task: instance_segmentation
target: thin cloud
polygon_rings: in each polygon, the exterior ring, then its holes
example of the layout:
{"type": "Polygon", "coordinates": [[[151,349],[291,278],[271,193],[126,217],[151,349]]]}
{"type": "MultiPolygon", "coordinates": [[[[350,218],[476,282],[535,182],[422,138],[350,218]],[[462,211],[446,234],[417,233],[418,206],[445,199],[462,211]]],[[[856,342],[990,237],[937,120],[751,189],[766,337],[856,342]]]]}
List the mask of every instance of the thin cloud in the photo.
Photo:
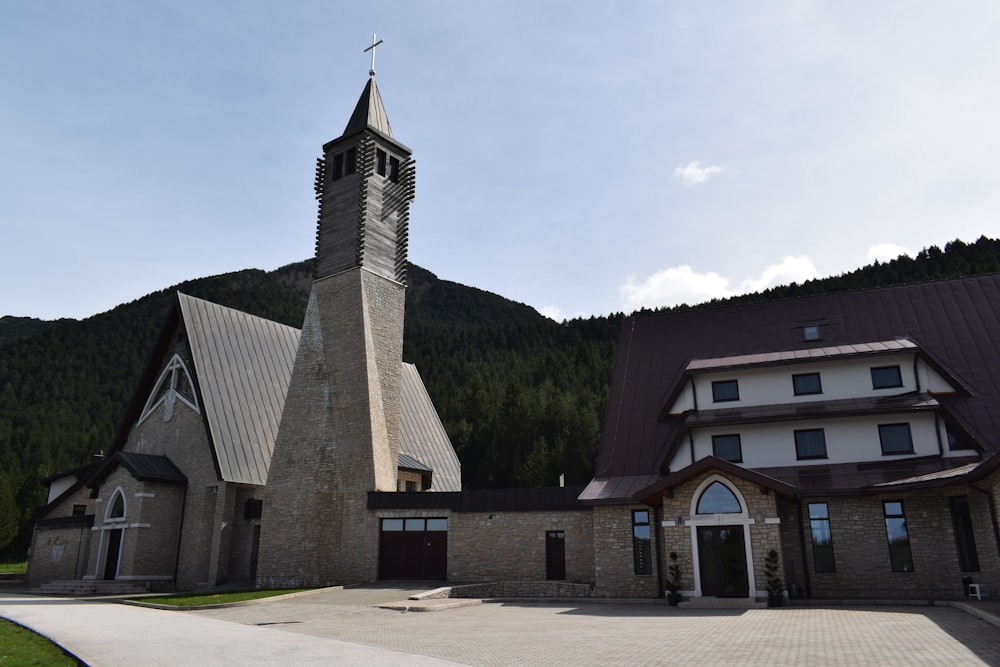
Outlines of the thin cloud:
{"type": "Polygon", "coordinates": [[[702,167],[699,161],[691,161],[686,166],[674,168],[674,178],[680,178],[686,187],[693,187],[701,184],[716,175],[723,173],[728,170],[726,167],[717,165],[702,167]]]}
{"type": "Polygon", "coordinates": [[[651,308],[700,303],[716,298],[724,298],[750,292],[758,291],[792,282],[802,282],[819,276],[818,272],[808,256],[787,256],[779,263],[766,267],[758,277],[743,280],[735,287],[731,287],[732,280],[714,272],[698,273],[688,265],[668,268],[654,273],[641,282],[637,282],[634,274],[618,289],[625,300],[625,310],[629,312],[642,307],[651,308]]]}
{"type": "Polygon", "coordinates": [[[868,264],[875,261],[886,262],[896,259],[902,255],[912,257],[913,253],[909,250],[899,245],[888,243],[882,243],[870,246],[867,256],[868,264]]]}
{"type": "Polygon", "coordinates": [[[561,310],[558,307],[551,305],[540,308],[538,312],[542,315],[557,322],[561,322],[565,320],[565,318],[562,314],[561,310]]]}

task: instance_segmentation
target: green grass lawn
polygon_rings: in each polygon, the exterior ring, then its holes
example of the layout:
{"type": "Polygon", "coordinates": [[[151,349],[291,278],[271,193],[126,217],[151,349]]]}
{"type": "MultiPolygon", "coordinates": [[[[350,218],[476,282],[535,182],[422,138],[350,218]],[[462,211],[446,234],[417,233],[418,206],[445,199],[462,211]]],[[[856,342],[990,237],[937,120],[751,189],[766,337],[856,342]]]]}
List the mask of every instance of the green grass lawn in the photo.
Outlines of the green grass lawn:
{"type": "Polygon", "coordinates": [[[239,591],[218,593],[170,595],[171,596],[145,598],[144,601],[159,604],[175,606],[198,606],[224,604],[264,598],[304,591],[309,589],[280,589],[278,590],[265,590],[239,591]]]}
{"type": "Polygon", "coordinates": [[[0,664],[4,667],[18,667],[32,665],[78,667],[83,664],[68,655],[59,647],[43,637],[31,631],[4,619],[0,619],[0,664]]]}
{"type": "Polygon", "coordinates": [[[0,562],[0,573],[25,574],[27,569],[27,561],[12,563],[0,562]]]}

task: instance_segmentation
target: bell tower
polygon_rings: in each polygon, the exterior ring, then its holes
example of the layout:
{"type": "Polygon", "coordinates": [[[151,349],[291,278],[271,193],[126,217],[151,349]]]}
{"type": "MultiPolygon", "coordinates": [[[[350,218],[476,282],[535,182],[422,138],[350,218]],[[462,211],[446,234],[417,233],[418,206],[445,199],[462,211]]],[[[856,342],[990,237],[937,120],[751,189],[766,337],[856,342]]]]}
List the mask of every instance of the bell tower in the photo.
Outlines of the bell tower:
{"type": "Polygon", "coordinates": [[[315,191],[319,202],[314,280],[265,488],[257,576],[259,587],[327,585],[376,579],[378,535],[377,522],[366,520],[368,491],[395,491],[399,456],[400,393],[409,206],[414,196],[414,166],[410,150],[394,138],[375,79],[373,38],[371,71],[361,96],[342,135],[324,145],[322,157],[317,160],[315,191]]]}

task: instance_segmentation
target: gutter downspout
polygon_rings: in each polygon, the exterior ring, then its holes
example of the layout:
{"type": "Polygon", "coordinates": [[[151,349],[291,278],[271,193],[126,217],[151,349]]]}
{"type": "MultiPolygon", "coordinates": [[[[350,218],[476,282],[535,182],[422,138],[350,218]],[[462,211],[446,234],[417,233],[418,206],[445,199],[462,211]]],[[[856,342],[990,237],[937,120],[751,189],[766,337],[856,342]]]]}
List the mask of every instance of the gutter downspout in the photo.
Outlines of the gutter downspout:
{"type": "Polygon", "coordinates": [[[656,555],[657,583],[658,598],[665,598],[664,580],[664,576],[662,568],[662,546],[661,531],[663,530],[662,521],[662,497],[659,504],[654,509],[654,518],[656,525],[653,530],[654,542],[654,547],[656,555]]]}

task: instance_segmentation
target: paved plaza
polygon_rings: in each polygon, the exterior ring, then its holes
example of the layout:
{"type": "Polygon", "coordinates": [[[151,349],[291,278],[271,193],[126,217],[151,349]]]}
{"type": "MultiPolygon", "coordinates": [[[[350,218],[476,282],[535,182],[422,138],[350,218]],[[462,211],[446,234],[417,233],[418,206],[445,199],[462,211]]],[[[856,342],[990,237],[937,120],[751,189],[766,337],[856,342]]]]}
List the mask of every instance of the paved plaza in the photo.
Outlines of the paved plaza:
{"type": "Polygon", "coordinates": [[[556,603],[516,602],[486,603],[439,611],[400,611],[371,606],[406,599],[409,589],[379,586],[327,591],[236,607],[196,611],[165,611],[98,602],[7,595],[0,597],[0,613],[52,637],[95,667],[132,664],[178,665],[195,659],[199,665],[386,664],[551,665],[1000,665],[1000,629],[959,609],[944,606],[856,607],[797,607],[745,610],[696,610],[671,608],[658,603],[556,603]]]}

